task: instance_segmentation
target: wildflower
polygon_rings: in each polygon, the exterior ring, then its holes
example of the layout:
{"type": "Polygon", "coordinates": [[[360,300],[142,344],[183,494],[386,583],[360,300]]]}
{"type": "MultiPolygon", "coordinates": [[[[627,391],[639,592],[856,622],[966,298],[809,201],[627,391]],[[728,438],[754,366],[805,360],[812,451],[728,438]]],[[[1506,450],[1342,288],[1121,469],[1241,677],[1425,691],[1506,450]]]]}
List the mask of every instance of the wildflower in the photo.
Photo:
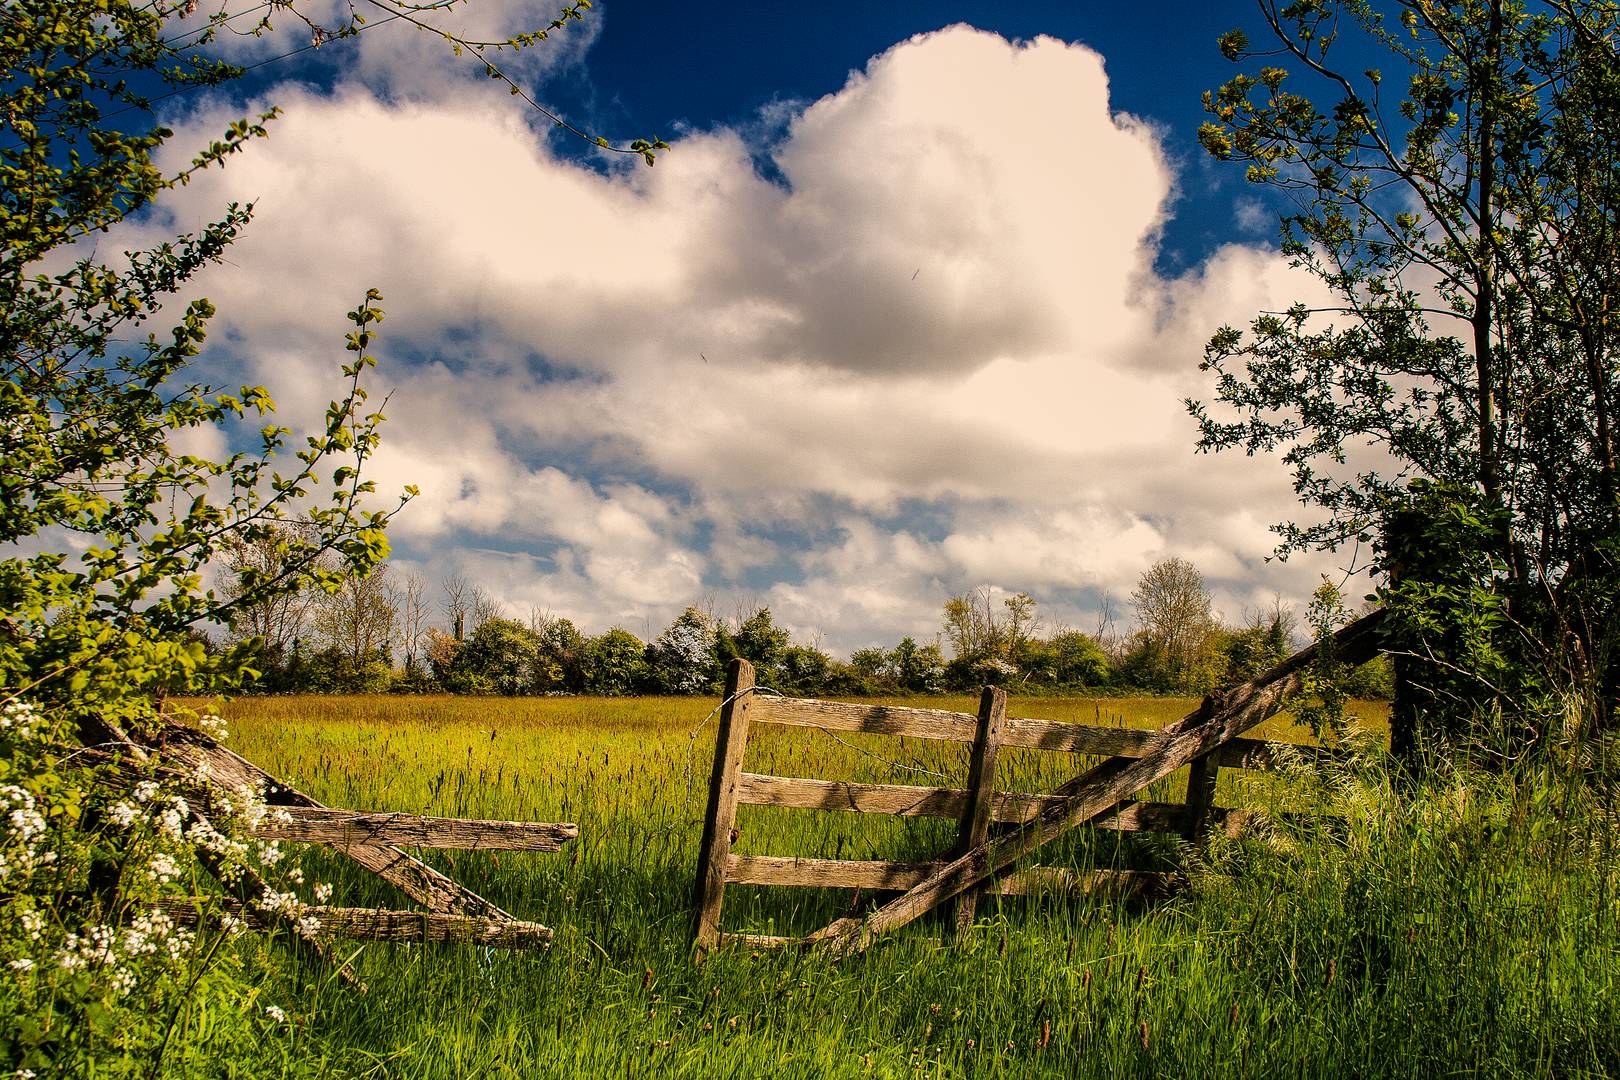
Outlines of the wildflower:
{"type": "Polygon", "coordinates": [[[44,719],[31,704],[19,701],[13,701],[4,706],[0,711],[0,730],[15,732],[18,740],[27,740],[36,737],[44,725],[44,719]]]}
{"type": "Polygon", "coordinates": [[[20,972],[27,972],[33,969],[35,963],[33,959],[25,957],[12,960],[9,965],[12,970],[20,972]]]}
{"type": "Polygon", "coordinates": [[[320,904],[325,904],[331,897],[333,890],[333,886],[329,883],[317,883],[314,888],[313,893],[315,901],[320,904]]]}
{"type": "Polygon", "coordinates": [[[133,791],[133,795],[139,802],[146,803],[151,801],[158,795],[159,787],[155,781],[145,780],[137,784],[133,791]]]}
{"type": "Polygon", "coordinates": [[[120,800],[109,809],[108,815],[113,824],[120,828],[128,828],[135,820],[139,813],[135,805],[126,800],[120,800]]]}
{"type": "Polygon", "coordinates": [[[148,877],[157,884],[167,884],[177,880],[180,875],[180,867],[169,854],[160,852],[151,859],[147,866],[145,871],[148,877]]]}
{"type": "Polygon", "coordinates": [[[287,1020],[287,1016],[284,1010],[275,1004],[265,1005],[265,1013],[273,1022],[280,1023],[285,1023],[287,1020]]]}

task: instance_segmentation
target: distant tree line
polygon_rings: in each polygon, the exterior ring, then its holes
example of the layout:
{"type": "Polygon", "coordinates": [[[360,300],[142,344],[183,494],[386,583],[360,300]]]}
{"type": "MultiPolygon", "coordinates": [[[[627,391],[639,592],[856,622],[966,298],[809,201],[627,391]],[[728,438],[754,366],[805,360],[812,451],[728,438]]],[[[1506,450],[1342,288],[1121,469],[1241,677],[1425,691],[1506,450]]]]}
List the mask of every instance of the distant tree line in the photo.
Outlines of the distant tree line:
{"type": "MultiPolygon", "coordinates": [[[[731,659],[742,656],[755,666],[759,683],[796,696],[847,696],[963,691],[994,683],[1026,693],[1073,690],[1202,694],[1253,678],[1290,653],[1296,645],[1296,617],[1281,601],[1230,626],[1212,615],[1211,599],[1196,566],[1170,557],[1144,571],[1131,598],[1136,628],[1117,634],[1109,600],[1094,632],[1043,623],[1037,601],[1025,591],[999,598],[987,585],[946,600],[939,632],[928,642],[905,636],[891,648],[865,647],[841,661],[812,643],[795,642],[764,605],[723,617],[706,607],[689,607],[657,635],[645,641],[620,625],[590,636],[571,620],[537,609],[519,621],[489,591],[458,576],[433,588],[419,576],[398,574],[385,562],[331,592],[316,590],[243,605],[231,639],[257,641],[260,693],[443,692],[480,695],[581,694],[714,694],[731,659]]],[[[275,542],[240,546],[230,569],[238,581],[274,571],[275,542]]],[[[1376,665],[1358,674],[1353,691],[1368,697],[1387,693],[1388,669],[1376,665]]]]}

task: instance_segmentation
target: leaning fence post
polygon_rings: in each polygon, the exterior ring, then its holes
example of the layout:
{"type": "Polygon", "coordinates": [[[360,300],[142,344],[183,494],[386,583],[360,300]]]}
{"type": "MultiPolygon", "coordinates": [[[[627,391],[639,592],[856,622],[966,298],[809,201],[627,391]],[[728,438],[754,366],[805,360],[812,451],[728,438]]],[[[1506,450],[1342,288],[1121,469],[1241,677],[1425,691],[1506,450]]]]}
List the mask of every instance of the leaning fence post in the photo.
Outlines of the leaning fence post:
{"type": "Polygon", "coordinates": [[[737,657],[729,665],[717,731],[715,751],[703,833],[700,847],[695,900],[697,910],[695,935],[697,947],[705,950],[717,945],[727,868],[736,817],[738,780],[747,739],[755,671],[748,661],[737,657]]]}
{"type": "MultiPolygon", "coordinates": [[[[1005,690],[987,685],[982,691],[967,783],[967,802],[961,822],[958,841],[953,857],[974,849],[987,841],[993,816],[996,770],[1006,705],[1005,690]]],[[[955,899],[953,915],[956,939],[960,941],[965,938],[974,918],[980,887],[965,891],[955,899]]]]}

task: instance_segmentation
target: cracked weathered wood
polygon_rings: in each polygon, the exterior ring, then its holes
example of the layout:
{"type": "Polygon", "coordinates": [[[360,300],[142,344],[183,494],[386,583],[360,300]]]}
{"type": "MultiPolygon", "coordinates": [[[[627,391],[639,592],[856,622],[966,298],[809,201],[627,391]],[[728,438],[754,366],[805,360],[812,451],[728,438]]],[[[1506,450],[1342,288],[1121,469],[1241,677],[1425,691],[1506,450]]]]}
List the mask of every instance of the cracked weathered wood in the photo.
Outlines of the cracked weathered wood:
{"type": "MultiPolygon", "coordinates": [[[[1103,813],[1141,789],[1216,748],[1277,712],[1288,695],[1302,687],[1305,669],[1316,660],[1318,648],[1313,644],[1272,668],[1260,678],[1224,694],[1212,708],[1200,708],[1158,733],[1150,749],[1139,759],[1110,758],[1053,792],[1067,798],[1044,809],[1038,818],[943,865],[926,879],[859,922],[825,939],[837,952],[862,949],[879,934],[905,925],[951,897],[1009,867],[1036,848],[1103,813]]],[[[1383,611],[1376,611],[1351,623],[1333,637],[1338,659],[1355,666],[1376,654],[1383,611]]]]}
{"type": "MultiPolygon", "coordinates": [[[[967,791],[962,789],[860,783],[743,773],[739,776],[738,801],[743,804],[829,811],[961,819],[967,804],[967,791]]],[[[1115,812],[1091,822],[1094,827],[1120,831],[1182,831],[1188,811],[1184,804],[1145,802],[1126,802],[1115,812]]],[[[1021,824],[1036,818],[1044,809],[1064,803],[1066,797],[1050,794],[996,792],[992,804],[992,820],[997,823],[1021,824]]],[[[1228,821],[1242,819],[1245,812],[1228,808],[1210,807],[1208,822],[1225,826],[1228,821]]]]}
{"type": "MultiPolygon", "coordinates": [[[[953,854],[959,854],[983,844],[989,836],[993,813],[995,777],[1006,710],[1006,695],[1003,689],[986,686],[982,691],[967,782],[966,797],[957,844],[953,854]]],[[[955,938],[960,942],[966,938],[976,911],[977,889],[969,888],[955,898],[951,921],[955,927],[955,938]]]]}
{"type": "MultiPolygon", "coordinates": [[[[299,905],[295,917],[313,917],[319,925],[314,933],[317,938],[344,938],[360,940],[410,942],[463,943],[499,948],[527,948],[553,940],[554,930],[539,923],[435,913],[366,908],[299,905]]],[[[218,904],[225,913],[233,914],[262,928],[273,929],[281,925],[266,912],[250,904],[227,898],[206,898],[209,902],[218,904]]],[[[194,926],[200,922],[198,905],[195,901],[172,900],[159,905],[179,922],[194,926]]]]}
{"type": "MultiPolygon", "coordinates": [[[[233,890],[236,904],[252,908],[262,925],[285,930],[294,953],[330,965],[345,983],[363,992],[367,989],[351,966],[334,955],[326,945],[303,935],[296,920],[276,903],[277,894],[254,868],[237,861],[227,867],[223,858],[204,843],[193,843],[191,849],[202,866],[224,888],[233,890]]],[[[82,723],[93,730],[94,746],[115,748],[142,764],[151,764],[150,749],[132,738],[116,723],[97,717],[82,723]]],[[[188,833],[195,829],[203,835],[218,835],[212,824],[199,808],[188,801],[185,814],[188,833]]]]}
{"type": "MultiPolygon", "coordinates": [[[[968,713],[793,698],[764,697],[755,702],[751,722],[819,728],[826,730],[971,743],[975,737],[976,717],[968,713]]],[[[1150,728],[1113,727],[1009,716],[1003,721],[1001,746],[1103,756],[1141,757],[1160,733],[1150,728]]],[[[1308,757],[1318,748],[1236,738],[1219,750],[1218,764],[1225,767],[1267,768],[1285,745],[1308,757]]]]}
{"type": "MultiPolygon", "coordinates": [[[[225,790],[242,789],[263,791],[266,802],[273,807],[324,808],[321,803],[283,782],[198,730],[167,724],[147,745],[225,790]]],[[[342,853],[434,912],[516,921],[510,913],[398,848],[385,845],[351,845],[342,853]]]]}
{"type": "Polygon", "coordinates": [[[727,858],[730,853],[738,803],[738,787],[751,713],[760,696],[752,692],[755,684],[755,670],[747,661],[737,657],[729,665],[718,725],[709,796],[700,846],[695,901],[695,939],[699,949],[708,949],[720,942],[720,923],[726,880],[727,858]]]}
{"type": "Polygon", "coordinates": [[[345,853],[352,847],[397,845],[434,849],[556,852],[579,834],[577,824],[443,818],[392,812],[366,812],[311,806],[279,807],[291,821],[265,820],[254,830],[254,835],[266,839],[320,843],[345,853]]]}
{"type": "MultiPolygon", "coordinates": [[[[910,889],[947,864],[943,861],[845,860],[732,854],[728,859],[728,881],[734,884],[797,887],[846,888],[873,891],[910,889]]],[[[1073,872],[1047,867],[1029,867],[993,880],[988,890],[1010,897],[1050,889],[1089,892],[1099,884],[1159,880],[1153,872],[1112,870],[1073,872]]]]}

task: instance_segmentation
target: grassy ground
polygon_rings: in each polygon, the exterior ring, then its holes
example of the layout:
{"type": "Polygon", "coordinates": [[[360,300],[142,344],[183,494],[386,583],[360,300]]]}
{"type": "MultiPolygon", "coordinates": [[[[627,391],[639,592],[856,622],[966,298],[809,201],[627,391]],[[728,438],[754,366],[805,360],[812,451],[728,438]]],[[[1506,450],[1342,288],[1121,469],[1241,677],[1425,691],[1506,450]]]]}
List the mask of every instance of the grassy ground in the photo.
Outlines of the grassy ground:
{"type": "MultiPolygon", "coordinates": [[[[1315,824],[1195,852],[1168,838],[1076,838],[1041,853],[1043,864],[1192,867],[1192,888],[1150,909],[1105,896],[985,901],[966,947],[944,946],[939,922],[914,923],[861,956],[834,963],[817,953],[722,950],[701,967],[690,963],[690,899],[713,732],[707,700],[289,698],[244,700],[229,707],[235,748],[329,804],[461,816],[578,821],[582,837],[563,854],[432,853],[431,860],[515,914],[555,926],[558,938],[546,952],[504,953],[471,948],[365,945],[355,961],[373,990],[358,998],[309,971],[286,973],[274,991],[296,1020],[224,1072],[389,1076],[1265,1076],[1608,1075],[1620,1069],[1620,930],[1613,814],[1585,787],[1542,778],[1449,780],[1396,799],[1377,772],[1257,777],[1224,770],[1218,802],[1329,809],[1315,824]]],[[[833,738],[808,729],[765,729],[751,741],[747,769],[797,775],[928,784],[909,768],[964,776],[966,748],[910,740],[833,738]]],[[[954,828],[946,822],[743,807],[741,852],[899,858],[937,855],[954,828]]],[[[848,892],[731,888],[726,896],[726,929],[802,933],[848,911],[848,892]]],[[[1013,699],[1013,714],[1157,726],[1190,709],[1189,701],[1013,699]]],[[[308,876],[336,884],[335,903],[397,905],[389,890],[318,851],[305,856],[308,876]]],[[[1074,772],[1073,758],[1028,750],[1003,756],[1007,787],[1044,791],[1074,772]]],[[[1262,735],[1299,740],[1299,730],[1278,719],[1262,735]]],[[[1176,799],[1185,779],[1171,776],[1152,797],[1176,799]]],[[[972,711],[970,699],[907,702],[972,711]]]]}

